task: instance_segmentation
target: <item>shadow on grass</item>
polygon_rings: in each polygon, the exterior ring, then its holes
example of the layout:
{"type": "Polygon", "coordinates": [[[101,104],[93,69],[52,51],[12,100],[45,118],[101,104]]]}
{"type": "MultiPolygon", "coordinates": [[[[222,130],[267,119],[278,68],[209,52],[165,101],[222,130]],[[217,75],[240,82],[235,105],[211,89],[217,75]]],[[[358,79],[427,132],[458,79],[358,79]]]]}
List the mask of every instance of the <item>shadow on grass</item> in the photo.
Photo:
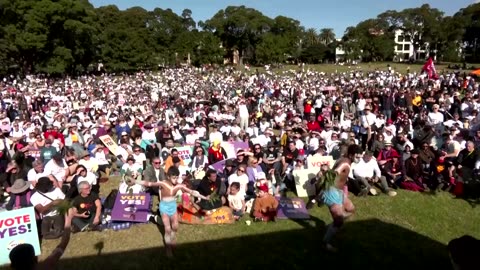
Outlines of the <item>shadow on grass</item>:
{"type": "Polygon", "coordinates": [[[341,252],[335,254],[329,253],[322,249],[321,245],[324,227],[305,226],[301,229],[234,238],[195,243],[181,244],[175,249],[175,256],[172,260],[165,257],[163,248],[153,248],[78,258],[61,259],[60,269],[201,269],[255,269],[260,268],[283,269],[305,269],[334,267],[338,269],[451,269],[446,246],[429,238],[395,225],[373,219],[364,221],[355,221],[346,223],[336,238],[336,245],[341,252]]]}

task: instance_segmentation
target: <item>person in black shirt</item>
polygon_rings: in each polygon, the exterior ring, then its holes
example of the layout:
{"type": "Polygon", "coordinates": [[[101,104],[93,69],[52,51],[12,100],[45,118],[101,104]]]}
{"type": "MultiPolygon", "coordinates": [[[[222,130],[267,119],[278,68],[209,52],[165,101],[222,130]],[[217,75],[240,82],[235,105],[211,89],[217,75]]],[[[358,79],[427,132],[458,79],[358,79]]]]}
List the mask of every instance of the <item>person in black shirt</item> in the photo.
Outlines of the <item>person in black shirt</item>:
{"type": "Polygon", "coordinates": [[[282,170],[282,174],[286,172],[287,168],[293,166],[293,163],[297,158],[299,154],[299,150],[296,148],[295,143],[294,141],[289,141],[287,145],[287,147],[285,147],[283,151],[282,162],[283,166],[282,170]]]}
{"type": "Polygon", "coordinates": [[[101,203],[99,198],[96,193],[91,192],[91,186],[87,181],[83,181],[78,184],[79,195],[72,201],[74,216],[72,220],[73,226],[72,230],[75,232],[84,231],[89,228],[92,230],[101,230],[100,223],[101,207],[101,203]]]}
{"type": "Polygon", "coordinates": [[[458,163],[457,167],[462,173],[463,183],[467,184],[473,180],[474,175],[474,171],[476,167],[476,163],[480,160],[480,156],[478,152],[475,148],[475,143],[469,140],[466,144],[466,148],[460,151],[457,159],[457,163],[458,163]]]}
{"type": "Polygon", "coordinates": [[[219,208],[226,203],[226,197],[225,199],[226,192],[226,188],[225,183],[221,181],[221,178],[217,176],[217,172],[215,170],[209,169],[197,188],[197,190],[201,195],[205,196],[209,196],[213,194],[218,195],[219,199],[215,200],[206,200],[202,199],[198,204],[198,205],[202,210],[207,211],[219,208]]]}

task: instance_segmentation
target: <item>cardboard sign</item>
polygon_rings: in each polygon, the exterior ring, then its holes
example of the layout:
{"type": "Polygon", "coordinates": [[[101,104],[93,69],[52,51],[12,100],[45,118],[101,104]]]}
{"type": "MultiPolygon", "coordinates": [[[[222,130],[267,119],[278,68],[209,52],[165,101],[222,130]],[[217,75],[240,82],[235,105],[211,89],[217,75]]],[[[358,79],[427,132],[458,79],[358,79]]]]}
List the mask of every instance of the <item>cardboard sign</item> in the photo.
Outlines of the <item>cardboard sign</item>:
{"type": "Polygon", "coordinates": [[[307,158],[308,165],[308,168],[315,168],[319,169],[317,171],[324,165],[328,165],[330,169],[335,163],[335,159],[334,161],[333,156],[328,156],[314,155],[307,158]]]}
{"type": "Polygon", "coordinates": [[[185,146],[181,147],[177,147],[176,149],[178,150],[179,156],[184,162],[184,164],[188,164],[191,162],[192,148],[193,147],[188,146],[185,146]]]}
{"type": "Polygon", "coordinates": [[[112,221],[119,221],[140,222],[144,223],[149,222],[147,218],[150,211],[150,194],[146,193],[126,194],[122,194],[118,193],[112,210],[111,217],[112,221]]]}
{"type": "Polygon", "coordinates": [[[232,224],[236,222],[233,216],[232,211],[229,207],[224,206],[218,209],[210,215],[205,215],[198,212],[192,205],[184,207],[179,207],[178,214],[178,219],[180,223],[187,224],[211,225],[214,224],[232,224]]]}
{"type": "Polygon", "coordinates": [[[302,198],[315,195],[315,186],[310,184],[310,180],[316,176],[320,169],[318,168],[309,168],[307,169],[303,169],[295,170],[294,169],[292,173],[295,181],[297,196],[302,198]]]}
{"type": "Polygon", "coordinates": [[[37,228],[34,209],[32,206],[27,208],[23,208],[16,210],[1,212],[0,215],[0,265],[10,263],[9,256],[11,250],[18,245],[27,243],[32,245],[35,251],[35,255],[37,256],[41,254],[40,244],[38,236],[37,228]]]}
{"type": "Polygon", "coordinates": [[[279,203],[277,211],[277,219],[311,219],[303,199],[297,198],[275,197],[279,203]]]}
{"type": "Polygon", "coordinates": [[[112,139],[110,135],[105,135],[98,138],[100,138],[100,139],[104,144],[110,151],[110,152],[116,156],[117,156],[117,152],[118,146],[116,142],[112,139]]]}

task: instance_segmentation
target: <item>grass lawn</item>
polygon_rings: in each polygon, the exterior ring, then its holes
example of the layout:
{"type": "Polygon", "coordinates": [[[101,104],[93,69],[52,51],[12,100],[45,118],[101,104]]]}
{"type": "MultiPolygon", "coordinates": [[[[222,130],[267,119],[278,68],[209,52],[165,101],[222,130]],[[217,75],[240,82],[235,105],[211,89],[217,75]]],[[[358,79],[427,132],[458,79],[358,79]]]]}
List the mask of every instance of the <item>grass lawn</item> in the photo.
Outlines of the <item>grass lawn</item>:
{"type": "MultiPolygon", "coordinates": [[[[305,65],[305,70],[309,69],[314,70],[319,72],[332,73],[337,73],[348,72],[354,70],[368,71],[383,70],[388,70],[388,64],[397,72],[401,74],[405,74],[410,67],[410,72],[416,72],[420,73],[423,66],[423,64],[409,64],[405,63],[385,62],[376,62],[374,63],[360,63],[354,66],[350,65],[321,64],[315,65],[305,65]]],[[[285,65],[281,68],[275,69],[272,70],[277,74],[281,74],[285,71],[293,70],[297,71],[301,69],[296,65],[285,65]]],[[[439,65],[436,65],[437,72],[441,73],[444,71],[450,71],[447,68],[448,64],[443,64],[439,65]]],[[[265,67],[257,67],[260,72],[265,72],[265,67]]],[[[251,72],[255,72],[256,67],[251,68],[251,72]]],[[[470,70],[466,70],[467,74],[471,71],[470,70]]]]}
{"type": "MultiPolygon", "coordinates": [[[[245,224],[246,217],[234,225],[180,225],[177,248],[175,258],[169,259],[164,256],[163,241],[159,228],[153,224],[131,226],[129,230],[79,233],[74,235],[60,263],[60,269],[232,269],[254,269],[266,267],[277,269],[305,269],[311,265],[316,268],[336,265],[342,269],[450,269],[446,245],[450,239],[466,234],[480,238],[480,208],[476,208],[463,200],[453,199],[451,195],[443,193],[434,195],[400,191],[397,197],[392,198],[385,196],[362,198],[352,198],[357,210],[356,215],[346,224],[335,240],[340,252],[335,254],[328,253],[321,248],[321,242],[325,229],[325,224],[332,222],[326,207],[311,209],[311,220],[307,221],[281,220],[274,223],[252,223],[251,227],[245,224]]],[[[48,240],[42,243],[42,259],[54,249],[58,241],[48,240]]],[[[118,178],[113,178],[101,187],[103,196],[118,184],[118,178]]]]}

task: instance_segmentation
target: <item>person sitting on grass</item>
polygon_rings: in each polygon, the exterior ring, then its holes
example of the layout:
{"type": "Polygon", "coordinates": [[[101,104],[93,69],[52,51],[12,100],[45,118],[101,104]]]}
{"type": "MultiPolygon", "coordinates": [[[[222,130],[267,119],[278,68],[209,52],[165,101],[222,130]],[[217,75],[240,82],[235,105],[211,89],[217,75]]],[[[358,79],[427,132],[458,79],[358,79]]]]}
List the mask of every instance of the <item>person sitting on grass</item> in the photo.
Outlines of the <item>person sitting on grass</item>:
{"type": "Polygon", "coordinates": [[[165,227],[165,232],[164,239],[166,247],[167,256],[173,256],[172,249],[176,244],[176,233],[178,229],[177,200],[176,196],[179,191],[193,195],[204,200],[209,200],[209,197],[201,195],[198,191],[194,191],[188,188],[184,185],[177,182],[180,174],[179,170],[175,167],[171,167],[167,173],[167,181],[155,182],[157,183],[146,181],[140,181],[140,184],[149,187],[158,186],[161,193],[161,200],[159,204],[159,208],[162,221],[165,227]]]}
{"type": "Polygon", "coordinates": [[[230,184],[229,188],[229,192],[228,196],[229,206],[233,211],[233,215],[235,219],[235,220],[239,220],[243,215],[245,210],[245,199],[243,193],[240,192],[240,183],[236,182],[234,182],[230,184]]]}
{"type": "Polygon", "coordinates": [[[35,255],[35,250],[31,244],[20,244],[11,250],[9,257],[11,263],[10,267],[14,270],[43,270],[56,269],[58,266],[58,262],[66,249],[70,240],[71,230],[70,231],[73,214],[74,213],[70,210],[68,214],[65,217],[63,234],[60,242],[48,257],[42,262],[38,262],[38,259],[35,255]]]}
{"type": "Polygon", "coordinates": [[[129,155],[127,158],[127,163],[124,164],[121,169],[120,174],[122,181],[125,181],[126,177],[131,177],[136,178],[142,174],[143,170],[143,169],[139,164],[135,162],[135,159],[133,155],[129,155]]]}
{"type": "Polygon", "coordinates": [[[272,195],[268,193],[269,190],[268,185],[262,185],[258,187],[258,194],[253,206],[253,211],[254,209],[253,215],[256,221],[264,221],[266,222],[271,221],[275,221],[277,213],[278,202],[276,198],[272,195]]]}
{"type": "Polygon", "coordinates": [[[91,191],[91,185],[86,181],[81,181],[78,185],[79,196],[75,197],[72,203],[73,207],[73,212],[74,216],[72,222],[74,225],[72,229],[73,233],[84,231],[90,228],[92,230],[97,231],[101,231],[100,222],[101,222],[100,218],[102,205],[98,195],[91,191]]]}

